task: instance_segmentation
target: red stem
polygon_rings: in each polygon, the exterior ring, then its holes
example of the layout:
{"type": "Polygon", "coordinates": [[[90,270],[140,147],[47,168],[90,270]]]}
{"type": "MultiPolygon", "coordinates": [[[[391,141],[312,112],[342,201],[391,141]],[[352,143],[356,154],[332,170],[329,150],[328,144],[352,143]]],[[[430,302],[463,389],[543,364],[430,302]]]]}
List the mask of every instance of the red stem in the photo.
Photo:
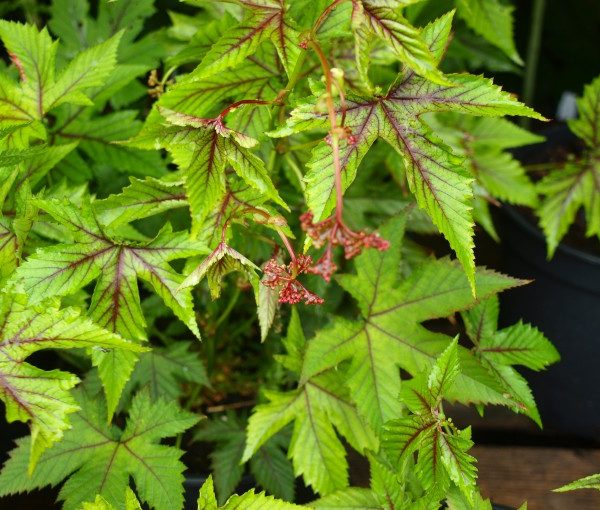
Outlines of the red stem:
{"type": "MultiPolygon", "coordinates": [[[[290,256],[292,262],[296,263],[296,257],[295,252],[288,238],[277,226],[273,225],[274,228],[278,234],[290,256]]],[[[267,219],[272,218],[267,212],[257,208],[249,206],[244,210],[258,214],[267,219]]]]}
{"type": "Polygon", "coordinates": [[[325,76],[327,96],[326,101],[331,129],[330,134],[335,176],[336,198],[336,219],[339,223],[343,223],[343,193],[341,175],[341,167],[339,151],[339,129],[337,123],[337,117],[333,100],[333,88],[331,70],[324,53],[318,42],[312,39],[311,44],[320,61],[325,76]]]}

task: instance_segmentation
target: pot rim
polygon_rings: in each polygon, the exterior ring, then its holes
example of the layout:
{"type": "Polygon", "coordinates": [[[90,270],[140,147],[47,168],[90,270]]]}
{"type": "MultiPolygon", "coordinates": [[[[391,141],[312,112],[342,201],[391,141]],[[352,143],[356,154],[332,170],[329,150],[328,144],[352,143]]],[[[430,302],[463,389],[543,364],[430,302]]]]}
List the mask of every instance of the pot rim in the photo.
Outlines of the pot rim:
{"type": "MultiPolygon", "coordinates": [[[[532,235],[546,246],[546,240],[540,229],[526,220],[516,207],[507,203],[503,203],[501,209],[507,214],[522,228],[532,235]]],[[[600,266],[600,257],[590,253],[568,245],[564,243],[558,243],[557,251],[569,256],[576,258],[586,263],[596,266],[600,266]]]]}

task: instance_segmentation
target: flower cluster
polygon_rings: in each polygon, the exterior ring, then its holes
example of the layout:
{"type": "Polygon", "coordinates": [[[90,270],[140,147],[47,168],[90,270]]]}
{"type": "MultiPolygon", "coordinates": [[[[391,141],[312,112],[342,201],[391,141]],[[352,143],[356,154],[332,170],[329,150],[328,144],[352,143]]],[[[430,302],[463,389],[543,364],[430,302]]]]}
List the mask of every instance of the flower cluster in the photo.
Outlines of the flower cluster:
{"type": "Polygon", "coordinates": [[[313,215],[310,211],[301,215],[300,219],[302,228],[312,240],[315,247],[320,248],[327,244],[325,252],[316,264],[308,269],[309,272],[320,275],[329,282],[333,273],[338,269],[333,259],[332,246],[343,246],[345,258],[350,259],[358,255],[366,248],[374,248],[381,251],[389,249],[389,242],[381,237],[376,233],[367,233],[363,231],[353,231],[335,216],[317,223],[313,223],[313,215]]]}
{"type": "Polygon", "coordinates": [[[264,276],[262,283],[266,286],[273,289],[279,289],[279,302],[284,303],[295,304],[304,301],[306,305],[315,304],[322,304],[324,300],[304,287],[297,279],[298,275],[309,272],[312,265],[312,257],[303,255],[297,255],[288,265],[282,264],[275,258],[270,259],[263,268],[264,276]]]}

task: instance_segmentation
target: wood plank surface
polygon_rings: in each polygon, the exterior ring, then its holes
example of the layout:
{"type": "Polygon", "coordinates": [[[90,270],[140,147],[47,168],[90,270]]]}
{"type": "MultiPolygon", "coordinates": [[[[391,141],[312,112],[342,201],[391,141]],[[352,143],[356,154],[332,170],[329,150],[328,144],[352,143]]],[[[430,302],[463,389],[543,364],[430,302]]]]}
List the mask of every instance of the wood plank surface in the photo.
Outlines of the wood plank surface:
{"type": "Polygon", "coordinates": [[[568,493],[553,493],[552,490],[581,477],[600,472],[600,449],[583,449],[535,447],[477,446],[471,451],[478,460],[479,482],[483,494],[495,503],[517,508],[526,500],[528,504],[528,510],[600,510],[600,492],[593,490],[581,490],[568,493]]]}

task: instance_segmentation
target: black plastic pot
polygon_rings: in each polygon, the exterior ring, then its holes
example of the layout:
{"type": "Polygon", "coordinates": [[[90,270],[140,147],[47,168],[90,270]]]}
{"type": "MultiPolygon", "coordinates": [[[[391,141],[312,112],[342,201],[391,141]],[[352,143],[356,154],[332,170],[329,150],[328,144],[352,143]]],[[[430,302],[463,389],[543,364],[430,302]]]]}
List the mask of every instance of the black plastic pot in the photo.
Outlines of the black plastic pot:
{"type": "Polygon", "coordinates": [[[505,205],[500,226],[503,252],[503,271],[513,276],[535,280],[530,284],[501,296],[502,321],[506,324],[511,324],[522,318],[526,322],[530,322],[546,334],[561,354],[561,361],[544,372],[526,374],[537,402],[546,431],[564,436],[600,439],[600,258],[568,246],[560,245],[551,261],[546,260],[546,245],[542,232],[517,210],[505,205]]]}

